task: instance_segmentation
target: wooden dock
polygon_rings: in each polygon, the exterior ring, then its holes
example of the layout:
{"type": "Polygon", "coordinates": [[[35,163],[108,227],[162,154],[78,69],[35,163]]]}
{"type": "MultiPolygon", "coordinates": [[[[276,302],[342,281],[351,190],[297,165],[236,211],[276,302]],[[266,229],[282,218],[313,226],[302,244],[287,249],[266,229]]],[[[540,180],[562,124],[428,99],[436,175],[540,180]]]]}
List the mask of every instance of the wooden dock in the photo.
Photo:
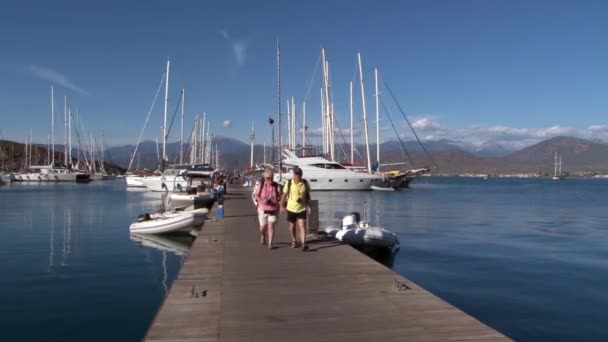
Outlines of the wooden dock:
{"type": "Polygon", "coordinates": [[[225,218],[220,221],[207,223],[193,245],[187,258],[145,337],[146,341],[409,341],[502,341],[508,338],[480,322],[349,246],[329,241],[311,243],[309,252],[289,247],[290,240],[284,216],[280,219],[275,240],[276,249],[270,250],[259,244],[257,216],[250,197],[250,191],[233,187],[225,202],[225,218]]]}

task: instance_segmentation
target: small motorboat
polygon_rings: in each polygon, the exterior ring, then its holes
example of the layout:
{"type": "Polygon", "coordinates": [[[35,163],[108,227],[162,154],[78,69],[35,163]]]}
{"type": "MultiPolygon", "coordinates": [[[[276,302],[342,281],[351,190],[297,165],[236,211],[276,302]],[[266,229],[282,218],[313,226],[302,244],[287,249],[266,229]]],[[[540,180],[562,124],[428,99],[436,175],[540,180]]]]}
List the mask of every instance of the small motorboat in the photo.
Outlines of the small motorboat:
{"type": "Polygon", "coordinates": [[[196,209],[205,208],[209,210],[212,208],[216,200],[214,194],[205,192],[199,193],[187,193],[174,193],[169,196],[169,203],[173,208],[193,206],[195,210],[196,209]]]}
{"type": "Polygon", "coordinates": [[[145,214],[139,217],[137,221],[130,225],[130,233],[149,234],[189,233],[197,235],[200,228],[204,223],[209,210],[205,208],[190,210],[186,210],[182,208],[170,211],[158,212],[150,214],[145,214]]]}
{"type": "Polygon", "coordinates": [[[375,191],[395,191],[396,189],[392,187],[388,186],[385,187],[372,185],[370,188],[375,191]]]}
{"type": "Polygon", "coordinates": [[[329,227],[325,229],[325,233],[336,238],[342,242],[357,248],[384,249],[394,253],[399,247],[400,243],[397,236],[384,228],[372,226],[360,219],[360,214],[356,212],[352,212],[344,217],[341,221],[341,227],[329,227]]]}

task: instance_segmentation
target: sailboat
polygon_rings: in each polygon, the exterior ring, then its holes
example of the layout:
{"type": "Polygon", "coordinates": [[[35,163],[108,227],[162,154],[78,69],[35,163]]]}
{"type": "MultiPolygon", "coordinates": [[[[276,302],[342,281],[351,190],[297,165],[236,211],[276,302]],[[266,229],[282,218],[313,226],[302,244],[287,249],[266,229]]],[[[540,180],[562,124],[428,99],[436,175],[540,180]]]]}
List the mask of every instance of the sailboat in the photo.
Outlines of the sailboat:
{"type": "Polygon", "coordinates": [[[565,175],[563,175],[562,170],[562,160],[560,155],[559,158],[557,152],[555,152],[554,172],[554,174],[552,178],[554,180],[561,180],[565,179],[565,175]]]}
{"type": "Polygon", "coordinates": [[[165,169],[165,164],[167,160],[166,146],[167,134],[167,114],[169,83],[169,74],[170,62],[167,60],[166,68],[164,110],[163,138],[162,143],[161,169],[162,173],[160,176],[151,176],[142,178],[141,181],[150,191],[181,191],[186,189],[187,183],[185,179],[181,175],[186,169],[165,169]]]}

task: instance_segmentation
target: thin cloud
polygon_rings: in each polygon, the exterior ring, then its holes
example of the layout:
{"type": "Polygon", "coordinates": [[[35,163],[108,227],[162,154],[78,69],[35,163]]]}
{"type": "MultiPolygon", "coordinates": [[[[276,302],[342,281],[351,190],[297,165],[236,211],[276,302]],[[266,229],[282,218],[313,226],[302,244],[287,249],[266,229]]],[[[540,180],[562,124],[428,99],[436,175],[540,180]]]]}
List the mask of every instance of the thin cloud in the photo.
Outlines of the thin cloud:
{"type": "Polygon", "coordinates": [[[242,67],[245,64],[247,55],[247,42],[243,40],[232,39],[228,32],[220,29],[218,32],[230,46],[232,50],[235,59],[238,65],[242,67]]]}
{"type": "Polygon", "coordinates": [[[64,87],[72,90],[78,93],[85,95],[90,95],[87,91],[78,86],[70,80],[69,80],[67,76],[59,72],[54,70],[47,67],[31,64],[26,68],[28,73],[35,77],[39,78],[64,87]]]}

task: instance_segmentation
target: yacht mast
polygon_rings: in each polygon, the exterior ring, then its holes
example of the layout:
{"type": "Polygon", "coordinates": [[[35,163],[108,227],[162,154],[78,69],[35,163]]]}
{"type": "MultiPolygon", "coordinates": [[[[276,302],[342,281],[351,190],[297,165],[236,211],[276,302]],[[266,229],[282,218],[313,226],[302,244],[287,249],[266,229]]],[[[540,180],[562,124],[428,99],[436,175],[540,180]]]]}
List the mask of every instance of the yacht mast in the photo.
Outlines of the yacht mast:
{"type": "Polygon", "coordinates": [[[164,113],[162,145],[162,154],[161,167],[161,171],[164,171],[165,167],[166,153],[166,144],[167,132],[166,134],[167,126],[167,119],[168,101],[169,79],[170,62],[171,61],[167,60],[166,67],[165,93],[164,106],[164,113]]]}
{"type": "Polygon", "coordinates": [[[365,101],[364,84],[363,79],[362,68],[361,55],[359,52],[358,54],[359,74],[360,78],[361,98],[362,102],[364,126],[366,146],[367,164],[368,172],[371,173],[371,160],[370,155],[369,140],[367,120],[367,115],[365,101]]]}

